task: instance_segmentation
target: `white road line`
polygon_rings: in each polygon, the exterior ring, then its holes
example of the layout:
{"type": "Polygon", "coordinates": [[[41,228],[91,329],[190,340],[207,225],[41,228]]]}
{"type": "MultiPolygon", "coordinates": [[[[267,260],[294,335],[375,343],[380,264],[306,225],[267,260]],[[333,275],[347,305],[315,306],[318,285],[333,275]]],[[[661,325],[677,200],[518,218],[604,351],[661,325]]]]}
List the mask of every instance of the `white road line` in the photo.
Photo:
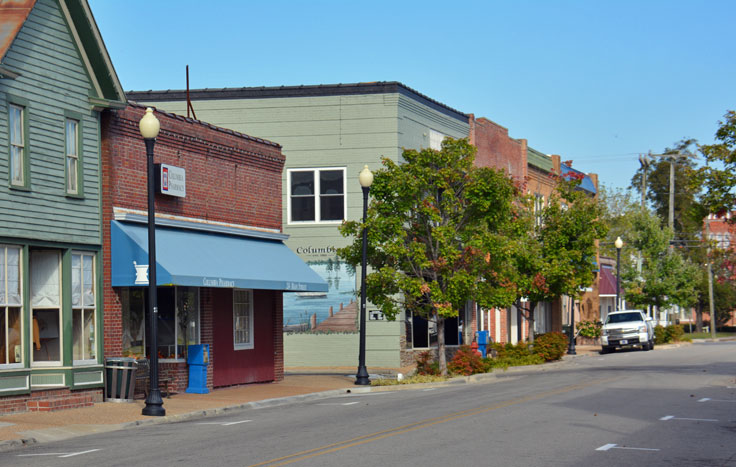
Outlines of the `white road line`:
{"type": "Polygon", "coordinates": [[[607,451],[616,446],[616,444],[607,444],[595,449],[598,451],[607,451]]]}
{"type": "Polygon", "coordinates": [[[72,453],[45,453],[29,454],[25,454],[17,455],[17,457],[23,457],[44,456],[57,456],[60,458],[66,458],[98,451],[101,449],[93,449],[85,451],[72,453]]]}
{"type": "Polygon", "coordinates": [[[423,392],[433,391],[437,389],[435,388],[426,388],[428,389],[424,389],[423,392]]]}
{"type": "Polygon", "coordinates": [[[627,447],[623,446],[619,446],[616,444],[607,444],[595,449],[598,451],[607,451],[611,449],[637,450],[642,451],[660,451],[660,449],[648,448],[627,447]]]}
{"type": "Polygon", "coordinates": [[[704,402],[708,401],[715,402],[719,402],[736,403],[736,400],[723,400],[707,398],[703,398],[697,401],[700,402],[704,402]]]}
{"type": "Polygon", "coordinates": [[[89,453],[98,451],[101,449],[94,449],[85,451],[82,452],[72,453],[66,455],[58,456],[61,458],[66,458],[75,456],[89,453]]]}
{"type": "Polygon", "coordinates": [[[697,401],[700,402],[704,402],[712,400],[709,398],[703,398],[697,401]]]}
{"type": "Polygon", "coordinates": [[[717,422],[720,420],[714,419],[707,419],[687,418],[677,417],[670,415],[658,419],[662,421],[675,420],[697,421],[717,422]]]}
{"type": "Polygon", "coordinates": [[[355,402],[339,403],[321,403],[316,405],[327,406],[347,406],[361,403],[358,401],[353,401],[355,402]]]}

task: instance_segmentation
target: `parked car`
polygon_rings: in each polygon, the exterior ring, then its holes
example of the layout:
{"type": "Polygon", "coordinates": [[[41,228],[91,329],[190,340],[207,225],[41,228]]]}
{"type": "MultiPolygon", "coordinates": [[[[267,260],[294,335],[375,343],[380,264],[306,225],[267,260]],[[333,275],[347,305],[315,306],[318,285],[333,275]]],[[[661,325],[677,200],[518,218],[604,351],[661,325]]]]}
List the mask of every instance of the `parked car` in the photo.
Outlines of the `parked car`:
{"type": "Polygon", "coordinates": [[[654,326],[651,318],[647,317],[645,313],[639,310],[624,310],[609,313],[602,327],[601,336],[602,353],[609,353],[618,348],[625,348],[637,346],[645,350],[652,350],[654,347],[654,326]]]}

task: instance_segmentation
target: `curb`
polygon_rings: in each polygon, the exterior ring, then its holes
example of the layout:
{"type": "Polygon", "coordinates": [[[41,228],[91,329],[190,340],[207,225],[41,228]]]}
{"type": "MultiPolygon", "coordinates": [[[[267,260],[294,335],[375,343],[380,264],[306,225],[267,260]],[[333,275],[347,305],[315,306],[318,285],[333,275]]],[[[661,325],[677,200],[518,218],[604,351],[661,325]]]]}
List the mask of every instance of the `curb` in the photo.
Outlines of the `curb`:
{"type": "Polygon", "coordinates": [[[38,441],[34,438],[24,438],[20,439],[17,439],[0,441],[0,452],[5,452],[24,447],[32,445],[38,444],[38,441]]]}

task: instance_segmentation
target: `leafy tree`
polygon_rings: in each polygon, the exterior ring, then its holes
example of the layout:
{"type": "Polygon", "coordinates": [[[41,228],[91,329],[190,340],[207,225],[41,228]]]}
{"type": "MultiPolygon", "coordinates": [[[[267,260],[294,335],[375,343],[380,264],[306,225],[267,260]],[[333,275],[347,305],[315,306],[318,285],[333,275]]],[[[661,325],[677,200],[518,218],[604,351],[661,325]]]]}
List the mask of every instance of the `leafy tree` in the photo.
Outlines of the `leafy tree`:
{"type": "MultiPolygon", "coordinates": [[[[550,301],[565,295],[579,298],[584,289],[592,284],[596,277],[593,271],[597,248],[596,240],[605,236],[608,229],[601,219],[603,212],[597,201],[578,189],[580,180],[567,180],[560,178],[555,193],[550,199],[548,206],[543,210],[541,226],[522,236],[516,249],[515,261],[517,292],[516,306],[521,309],[533,327],[535,307],[539,302],[550,301]],[[520,298],[526,298],[527,302],[521,302],[520,298]]],[[[533,342],[533,332],[529,338],[533,342]]]]}
{"type": "Polygon", "coordinates": [[[622,285],[628,303],[637,307],[653,306],[660,309],[675,305],[686,307],[694,305],[697,299],[696,286],[699,270],[678,251],[670,249],[669,245],[672,238],[672,232],[669,228],[661,226],[660,218],[643,209],[632,217],[633,228],[627,240],[634,250],[641,252],[642,258],[641,272],[634,263],[622,264],[622,285]]]}
{"type": "Polygon", "coordinates": [[[513,203],[517,190],[512,181],[500,170],[473,167],[475,148],[464,139],[456,140],[449,138],[443,141],[441,150],[404,150],[403,155],[404,163],[398,164],[386,158],[382,160],[384,168],[376,172],[371,190],[372,197],[365,224],[355,221],[345,222],[340,228],[341,234],[356,238],[353,244],[339,250],[338,254],[352,265],[361,264],[361,230],[366,226],[368,234],[368,264],[372,270],[366,280],[368,300],[382,309],[388,319],[395,319],[402,308],[436,323],[438,332],[438,357],[441,374],[447,374],[444,337],[445,319],[457,316],[469,299],[487,308],[510,306],[515,297],[515,289],[509,278],[512,274],[510,260],[514,245],[507,233],[514,230],[518,212],[513,203]]]}
{"type": "Polygon", "coordinates": [[[701,169],[701,173],[706,191],[702,197],[702,201],[708,212],[722,214],[734,211],[736,207],[736,156],[736,111],[730,110],[724,115],[724,121],[719,122],[720,126],[715,135],[717,143],[710,145],[705,145],[698,147],[706,159],[707,165],[701,169]]]}
{"type": "MultiPolygon", "coordinates": [[[[631,190],[624,190],[619,188],[613,189],[601,185],[598,194],[598,201],[601,207],[602,213],[601,218],[608,228],[608,232],[606,237],[600,244],[600,255],[616,258],[616,250],[614,244],[616,238],[619,237],[626,240],[633,227],[633,216],[641,210],[639,201],[631,190]]],[[[630,255],[622,255],[622,262],[626,261],[630,255]]]]}

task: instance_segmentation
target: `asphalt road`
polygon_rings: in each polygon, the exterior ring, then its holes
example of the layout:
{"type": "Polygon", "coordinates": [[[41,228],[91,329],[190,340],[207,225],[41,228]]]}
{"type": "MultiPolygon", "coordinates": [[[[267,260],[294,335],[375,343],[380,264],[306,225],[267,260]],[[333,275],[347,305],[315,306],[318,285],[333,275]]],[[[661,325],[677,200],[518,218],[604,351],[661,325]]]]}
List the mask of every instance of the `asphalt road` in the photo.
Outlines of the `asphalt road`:
{"type": "Polygon", "coordinates": [[[225,416],[138,428],[34,446],[0,454],[0,466],[282,466],[582,466],[736,466],[736,342],[698,344],[674,349],[657,348],[654,352],[632,351],[574,359],[554,369],[502,373],[494,382],[340,396],[286,406],[234,412],[225,416]]]}

